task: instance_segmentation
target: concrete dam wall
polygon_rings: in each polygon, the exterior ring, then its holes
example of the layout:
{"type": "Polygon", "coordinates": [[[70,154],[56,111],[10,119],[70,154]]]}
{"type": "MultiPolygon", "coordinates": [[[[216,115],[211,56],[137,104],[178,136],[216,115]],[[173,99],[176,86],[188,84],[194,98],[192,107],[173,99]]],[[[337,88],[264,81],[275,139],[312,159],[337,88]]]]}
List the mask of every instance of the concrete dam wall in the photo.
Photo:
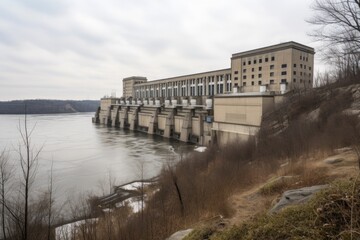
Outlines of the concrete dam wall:
{"type": "Polygon", "coordinates": [[[123,100],[118,98],[102,98],[100,106],[92,122],[120,128],[144,132],[148,134],[153,134],[186,142],[202,145],[207,145],[211,144],[212,138],[212,128],[213,112],[212,99],[205,99],[205,105],[197,105],[197,102],[202,102],[202,99],[198,99],[167,100],[160,102],[160,100],[150,101],[123,100]]]}

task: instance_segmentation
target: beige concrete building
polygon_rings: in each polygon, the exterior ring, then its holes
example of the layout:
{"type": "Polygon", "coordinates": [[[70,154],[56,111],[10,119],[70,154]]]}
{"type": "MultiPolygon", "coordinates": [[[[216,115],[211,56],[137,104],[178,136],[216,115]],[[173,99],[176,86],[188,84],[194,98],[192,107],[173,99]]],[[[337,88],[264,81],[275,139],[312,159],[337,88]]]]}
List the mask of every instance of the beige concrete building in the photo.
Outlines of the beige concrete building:
{"type": "Polygon", "coordinates": [[[224,69],[175,77],[139,83],[129,83],[132,82],[137,82],[138,77],[125,78],[123,81],[124,95],[125,98],[134,97],[138,99],[149,98],[166,98],[189,97],[212,96],[217,94],[230,93],[232,92],[231,76],[231,68],[227,69],[224,69]],[[133,86],[133,89],[132,89],[128,86],[133,86]]]}
{"type": "Polygon", "coordinates": [[[233,54],[231,58],[231,68],[212,71],[150,81],[143,77],[131,77],[123,79],[123,97],[127,98],[131,97],[139,99],[150,98],[166,98],[212,96],[219,94],[241,93],[254,92],[269,92],[283,93],[290,90],[295,89],[312,87],[313,83],[314,49],[310,47],[294,42],[287,42],[280,44],[243,52],[233,54]]]}
{"type": "Polygon", "coordinates": [[[124,78],[123,81],[123,97],[127,98],[130,97],[134,97],[135,95],[135,85],[148,82],[147,81],[147,78],[138,76],[131,76],[133,77],[124,78]]]}
{"type": "Polygon", "coordinates": [[[211,143],[225,144],[232,141],[243,140],[256,135],[260,128],[264,114],[271,112],[278,103],[291,94],[293,90],[311,88],[313,84],[314,58],[314,49],[310,47],[294,42],[287,42],[271,46],[233,54],[231,58],[231,68],[150,81],[143,77],[136,76],[123,79],[123,98],[102,98],[101,106],[93,121],[99,123],[160,135],[169,138],[173,138],[202,145],[207,145],[211,143]]]}
{"type": "Polygon", "coordinates": [[[298,88],[307,88],[312,87],[313,83],[314,59],[314,49],[310,47],[294,42],[288,42],[275,45],[239,53],[233,54],[231,60],[231,67],[234,86],[240,89],[240,92],[257,92],[270,91],[281,92],[298,88]],[[282,84],[283,89],[280,88],[282,84]]]}

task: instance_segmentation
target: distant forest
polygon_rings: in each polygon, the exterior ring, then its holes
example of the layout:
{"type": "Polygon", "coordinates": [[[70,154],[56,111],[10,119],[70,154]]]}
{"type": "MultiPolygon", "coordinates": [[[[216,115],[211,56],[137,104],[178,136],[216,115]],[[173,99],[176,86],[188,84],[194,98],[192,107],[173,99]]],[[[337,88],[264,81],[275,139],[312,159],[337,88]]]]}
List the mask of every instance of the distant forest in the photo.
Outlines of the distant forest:
{"type": "Polygon", "coordinates": [[[12,101],[8,101],[0,102],[0,114],[25,114],[25,105],[26,107],[26,114],[40,114],[63,113],[90,112],[95,112],[100,105],[100,101],[96,100],[83,100],[79,101],[73,100],[16,100],[12,101]]]}

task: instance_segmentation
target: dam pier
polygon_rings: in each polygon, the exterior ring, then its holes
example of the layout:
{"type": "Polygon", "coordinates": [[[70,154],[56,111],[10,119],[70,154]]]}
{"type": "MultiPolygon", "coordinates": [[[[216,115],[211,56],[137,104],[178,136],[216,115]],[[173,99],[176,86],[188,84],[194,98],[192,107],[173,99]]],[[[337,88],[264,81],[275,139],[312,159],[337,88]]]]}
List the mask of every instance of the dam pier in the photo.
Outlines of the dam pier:
{"type": "Polygon", "coordinates": [[[207,145],[211,143],[211,130],[213,115],[213,99],[205,99],[205,105],[197,104],[197,101],[201,102],[201,99],[189,99],[157,100],[135,100],[131,99],[127,100],[119,98],[110,97],[101,99],[101,104],[92,122],[123,129],[127,129],[131,130],[144,132],[148,134],[153,134],[186,142],[202,145],[207,145]]]}

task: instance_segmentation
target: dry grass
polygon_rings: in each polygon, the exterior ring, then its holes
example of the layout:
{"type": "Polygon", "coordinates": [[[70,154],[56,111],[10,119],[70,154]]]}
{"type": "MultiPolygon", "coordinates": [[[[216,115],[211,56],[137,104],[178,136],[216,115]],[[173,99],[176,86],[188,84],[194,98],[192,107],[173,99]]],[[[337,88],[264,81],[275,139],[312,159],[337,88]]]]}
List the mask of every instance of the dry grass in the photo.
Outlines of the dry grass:
{"type": "MultiPolygon", "coordinates": [[[[359,145],[358,136],[360,130],[355,117],[342,114],[341,109],[345,108],[353,101],[344,95],[333,91],[333,100],[328,103],[319,103],[320,109],[319,118],[311,122],[296,116],[303,115],[314,109],[310,106],[313,95],[301,102],[301,106],[289,106],[294,107],[288,127],[280,133],[274,136],[264,129],[259,135],[256,142],[253,138],[247,142],[230,144],[222,148],[211,147],[208,152],[195,154],[183,160],[174,167],[165,167],[161,173],[156,188],[160,189],[146,203],[146,208],[143,212],[133,215],[124,222],[114,227],[118,233],[107,239],[165,239],[177,230],[191,227],[204,220],[211,219],[216,216],[232,217],[238,222],[248,219],[256,212],[269,206],[273,198],[288,189],[321,184],[331,181],[336,174],[329,174],[331,167],[320,164],[316,160],[338,148],[356,144],[359,145]],[[285,180],[270,184],[258,194],[259,186],[269,178],[288,175],[293,177],[285,180]],[[289,162],[286,166],[280,167],[284,162],[289,162]],[[331,103],[337,105],[330,107],[331,103]]],[[[205,235],[213,230],[205,230],[205,235]]],[[[279,227],[274,222],[272,227],[279,227]]]]}

